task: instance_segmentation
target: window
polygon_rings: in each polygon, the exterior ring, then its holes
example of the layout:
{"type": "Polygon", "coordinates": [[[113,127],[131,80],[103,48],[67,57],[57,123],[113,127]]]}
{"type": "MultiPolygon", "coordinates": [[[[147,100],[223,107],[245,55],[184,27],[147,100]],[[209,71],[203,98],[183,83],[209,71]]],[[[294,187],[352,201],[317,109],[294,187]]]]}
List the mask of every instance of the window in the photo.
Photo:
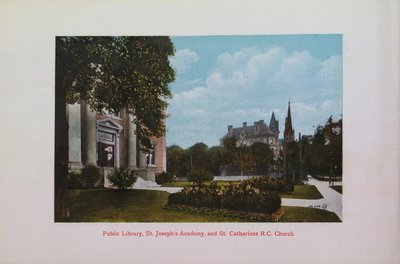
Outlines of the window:
{"type": "Polygon", "coordinates": [[[147,166],[153,166],[157,165],[155,163],[155,144],[152,144],[152,146],[149,150],[149,152],[150,153],[146,154],[146,162],[147,166]]]}

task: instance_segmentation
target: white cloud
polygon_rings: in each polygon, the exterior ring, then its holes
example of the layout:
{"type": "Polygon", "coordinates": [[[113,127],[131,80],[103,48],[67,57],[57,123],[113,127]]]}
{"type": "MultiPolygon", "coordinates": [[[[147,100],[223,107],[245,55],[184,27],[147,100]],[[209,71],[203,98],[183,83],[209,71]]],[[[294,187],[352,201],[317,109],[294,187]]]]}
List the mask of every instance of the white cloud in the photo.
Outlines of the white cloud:
{"type": "Polygon", "coordinates": [[[293,103],[291,104],[291,108],[292,112],[297,114],[300,115],[309,115],[317,112],[317,109],[315,105],[313,104],[307,104],[299,102],[295,103],[293,103]]]}
{"type": "MultiPolygon", "coordinates": [[[[248,47],[233,53],[222,53],[217,58],[215,68],[204,78],[205,82],[203,86],[198,86],[186,91],[176,93],[171,101],[169,110],[174,116],[177,123],[199,122],[196,126],[187,126],[185,133],[196,135],[202,135],[218,139],[222,136],[216,133],[230,124],[241,125],[243,121],[249,124],[261,119],[268,123],[270,119],[272,110],[275,109],[275,115],[280,120],[280,128],[282,132],[287,109],[287,100],[291,98],[292,118],[298,132],[305,130],[304,124],[323,122],[327,119],[327,111],[332,111],[338,108],[338,95],[341,95],[341,74],[342,64],[340,56],[333,56],[325,60],[318,59],[308,51],[299,51],[291,53],[280,47],[271,47],[263,49],[255,47],[248,47]],[[205,127],[215,128],[206,133],[205,127]]],[[[181,50],[178,54],[186,54],[187,58],[192,57],[192,63],[196,62],[199,56],[189,56],[192,52],[188,50],[181,50]]],[[[190,67],[190,63],[186,63],[183,68],[190,67]]]]}
{"type": "Polygon", "coordinates": [[[321,105],[321,110],[324,112],[330,111],[331,110],[333,105],[333,101],[331,100],[328,100],[324,101],[321,105]]]}
{"type": "Polygon", "coordinates": [[[190,49],[185,49],[181,50],[178,50],[173,57],[170,58],[171,63],[176,69],[178,74],[184,74],[189,72],[191,68],[191,65],[199,60],[199,57],[197,53],[189,50],[190,49]]]}

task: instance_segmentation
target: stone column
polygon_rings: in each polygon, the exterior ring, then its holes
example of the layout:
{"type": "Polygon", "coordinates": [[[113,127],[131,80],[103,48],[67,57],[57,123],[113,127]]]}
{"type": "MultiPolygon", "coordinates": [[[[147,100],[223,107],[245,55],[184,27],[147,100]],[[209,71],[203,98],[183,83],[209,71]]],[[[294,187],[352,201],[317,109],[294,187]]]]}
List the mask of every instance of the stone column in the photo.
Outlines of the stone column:
{"type": "Polygon", "coordinates": [[[135,131],[136,130],[136,126],[133,122],[133,117],[127,113],[126,114],[126,126],[124,126],[128,129],[126,130],[127,134],[127,143],[128,147],[127,152],[127,167],[130,169],[137,169],[137,160],[136,162],[137,157],[136,152],[137,154],[137,148],[136,143],[137,139],[135,131]]]}
{"type": "Polygon", "coordinates": [[[67,112],[69,128],[69,169],[74,170],[78,170],[82,168],[81,151],[81,112],[80,114],[81,104],[76,103],[72,105],[67,105],[67,112]]]}
{"type": "Polygon", "coordinates": [[[83,145],[83,156],[84,154],[83,160],[85,164],[91,164],[96,165],[96,146],[97,142],[96,129],[96,112],[90,109],[89,105],[82,103],[82,123],[83,145]]]}

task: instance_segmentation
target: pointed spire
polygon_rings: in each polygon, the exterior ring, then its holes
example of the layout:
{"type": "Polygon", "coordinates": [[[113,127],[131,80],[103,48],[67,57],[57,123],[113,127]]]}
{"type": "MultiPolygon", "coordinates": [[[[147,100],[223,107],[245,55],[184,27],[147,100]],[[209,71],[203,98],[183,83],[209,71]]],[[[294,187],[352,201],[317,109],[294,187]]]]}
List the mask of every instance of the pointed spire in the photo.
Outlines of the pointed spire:
{"type": "Polygon", "coordinates": [[[294,131],[292,127],[291,111],[290,106],[290,101],[289,99],[288,106],[288,111],[287,116],[285,120],[284,140],[286,142],[294,140],[294,131]]]}
{"type": "Polygon", "coordinates": [[[278,122],[275,117],[274,111],[273,110],[271,117],[270,124],[269,122],[269,127],[274,133],[278,133],[279,135],[279,126],[278,122]]]}
{"type": "Polygon", "coordinates": [[[270,123],[270,127],[274,125],[276,123],[276,119],[274,113],[274,112],[273,110],[271,117],[270,123]]]}

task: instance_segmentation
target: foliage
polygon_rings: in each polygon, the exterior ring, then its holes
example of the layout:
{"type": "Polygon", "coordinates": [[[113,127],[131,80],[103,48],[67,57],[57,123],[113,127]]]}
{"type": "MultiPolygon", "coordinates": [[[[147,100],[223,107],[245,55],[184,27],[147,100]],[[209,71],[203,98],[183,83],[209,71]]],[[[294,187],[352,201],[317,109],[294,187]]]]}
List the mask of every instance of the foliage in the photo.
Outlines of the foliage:
{"type": "Polygon", "coordinates": [[[273,153],[268,144],[267,144],[263,142],[256,142],[250,146],[250,152],[253,157],[254,161],[254,166],[258,169],[265,171],[267,173],[268,170],[272,165],[274,161],[274,157],[273,153]]]}
{"type": "Polygon", "coordinates": [[[238,148],[237,148],[233,155],[233,165],[237,165],[240,168],[242,177],[245,170],[250,170],[255,167],[255,159],[254,155],[250,152],[249,148],[244,147],[240,147],[238,148]]]}
{"type": "Polygon", "coordinates": [[[281,216],[282,216],[283,212],[279,212],[280,214],[275,216],[275,215],[254,212],[236,211],[237,210],[220,209],[204,207],[196,207],[181,205],[167,205],[163,208],[167,209],[184,212],[192,213],[209,216],[211,215],[237,218],[243,220],[247,222],[277,222],[281,216]]]}
{"type": "Polygon", "coordinates": [[[214,178],[210,172],[204,169],[200,168],[195,168],[197,169],[193,169],[187,176],[187,179],[192,182],[200,183],[206,181],[210,181],[214,178]]]}
{"type": "Polygon", "coordinates": [[[213,175],[219,175],[220,173],[221,160],[222,158],[221,151],[221,147],[217,146],[215,146],[208,149],[208,155],[210,163],[210,170],[213,175]]]}
{"type": "Polygon", "coordinates": [[[172,173],[163,172],[161,173],[156,174],[156,178],[155,179],[157,184],[162,184],[167,183],[173,181],[174,178],[172,173]]]}
{"type": "Polygon", "coordinates": [[[259,177],[257,178],[252,178],[242,182],[242,184],[244,184],[248,185],[253,188],[257,188],[265,192],[271,192],[284,193],[293,192],[294,188],[294,186],[291,182],[287,182],[281,179],[277,179],[266,177],[259,177]]]}
{"type": "Polygon", "coordinates": [[[81,175],[82,174],[76,171],[70,171],[68,174],[68,188],[71,189],[81,189],[86,187],[86,184],[81,175]]]}
{"type": "Polygon", "coordinates": [[[82,179],[86,185],[91,186],[95,184],[99,179],[100,175],[100,168],[92,164],[86,164],[81,170],[81,175],[82,179]]]}
{"type": "Polygon", "coordinates": [[[314,134],[311,138],[303,137],[301,141],[304,169],[305,173],[315,175],[326,175],[341,176],[342,174],[342,119],[334,121],[331,115],[324,126],[318,126],[315,131],[314,134]]]}
{"type": "Polygon", "coordinates": [[[188,170],[189,172],[189,167],[186,156],[185,157],[185,152],[181,147],[176,145],[173,145],[167,148],[167,164],[168,172],[179,177],[185,177],[187,172],[188,170]]]}
{"type": "Polygon", "coordinates": [[[189,157],[190,155],[191,166],[191,170],[196,169],[202,169],[208,171],[210,171],[211,166],[208,154],[209,149],[207,145],[201,142],[197,143],[190,147],[188,149],[186,152],[189,157]]]}
{"type": "Polygon", "coordinates": [[[197,207],[222,208],[233,210],[253,212],[271,214],[277,211],[280,207],[281,203],[281,199],[277,193],[271,192],[264,190],[271,187],[266,185],[264,186],[262,181],[246,180],[237,185],[232,185],[222,186],[214,184],[207,186],[206,185],[192,186],[185,187],[181,192],[172,194],[169,196],[168,203],[170,205],[185,205],[197,207]]]}
{"type": "Polygon", "coordinates": [[[175,73],[169,62],[169,57],[174,54],[174,47],[169,37],[57,37],[57,59],[62,67],[59,72],[61,84],[67,92],[67,102],[71,103],[84,101],[89,104],[91,108],[99,112],[106,110],[117,112],[123,108],[127,109],[128,113],[136,117],[134,121],[137,126],[137,135],[146,148],[150,147],[150,136],[162,136],[165,132],[163,111],[167,105],[166,99],[172,96],[168,86],[175,78],[175,73]]]}
{"type": "Polygon", "coordinates": [[[115,168],[107,177],[107,178],[112,184],[112,186],[117,188],[121,190],[124,190],[128,188],[133,186],[137,179],[137,177],[134,172],[133,170],[130,170],[126,168],[115,168]]]}

